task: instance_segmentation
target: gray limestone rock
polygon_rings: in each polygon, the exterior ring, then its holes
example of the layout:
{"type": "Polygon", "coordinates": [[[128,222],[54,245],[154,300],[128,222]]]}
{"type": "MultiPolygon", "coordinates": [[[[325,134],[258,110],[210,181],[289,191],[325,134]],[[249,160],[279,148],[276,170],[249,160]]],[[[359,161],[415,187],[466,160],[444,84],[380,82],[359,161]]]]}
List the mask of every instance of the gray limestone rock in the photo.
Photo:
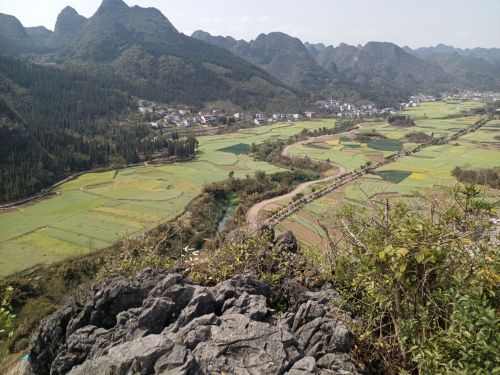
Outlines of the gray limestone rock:
{"type": "MultiPolygon", "coordinates": [[[[31,365],[35,374],[71,374],[122,375],[143,374],[281,374],[298,375],[336,373],[357,373],[348,353],[353,343],[353,338],[346,325],[331,314],[330,300],[337,295],[332,289],[309,293],[310,298],[295,310],[280,314],[267,305],[273,291],[268,285],[251,276],[237,276],[214,287],[203,287],[190,284],[182,275],[146,270],[132,278],[114,277],[94,286],[88,294],[79,300],[72,300],[42,322],[32,341],[30,348],[31,365]]],[[[283,235],[283,244],[290,242],[283,235]]]]}

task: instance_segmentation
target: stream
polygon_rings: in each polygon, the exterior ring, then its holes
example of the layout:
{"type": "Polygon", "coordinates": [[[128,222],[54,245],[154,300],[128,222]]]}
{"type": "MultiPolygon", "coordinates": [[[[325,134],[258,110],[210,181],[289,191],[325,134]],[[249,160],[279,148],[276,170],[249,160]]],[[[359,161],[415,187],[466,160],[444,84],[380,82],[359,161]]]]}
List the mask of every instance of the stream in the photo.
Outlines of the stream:
{"type": "Polygon", "coordinates": [[[221,233],[227,223],[231,218],[235,212],[236,208],[236,206],[234,205],[232,205],[228,207],[223,218],[222,219],[219,223],[218,228],[218,232],[221,233]]]}

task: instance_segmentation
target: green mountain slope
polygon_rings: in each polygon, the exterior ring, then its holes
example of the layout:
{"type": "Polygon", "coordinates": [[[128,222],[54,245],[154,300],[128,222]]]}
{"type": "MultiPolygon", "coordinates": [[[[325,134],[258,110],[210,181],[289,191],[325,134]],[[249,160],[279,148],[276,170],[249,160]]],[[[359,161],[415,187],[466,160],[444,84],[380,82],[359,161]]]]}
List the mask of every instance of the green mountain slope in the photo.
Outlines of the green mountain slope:
{"type": "Polygon", "coordinates": [[[21,54],[37,52],[38,48],[37,46],[29,36],[23,26],[16,17],[0,13],[0,53],[5,54],[17,55],[21,54]]]}
{"type": "Polygon", "coordinates": [[[54,31],[50,38],[46,41],[45,45],[53,50],[59,50],[68,47],[80,34],[87,20],[86,18],[78,14],[74,8],[68,6],[63,9],[58,16],[54,30],[54,31]]]}
{"type": "Polygon", "coordinates": [[[342,74],[347,80],[370,89],[377,88],[382,92],[394,90],[403,95],[407,95],[413,92],[421,90],[438,90],[448,87],[452,80],[450,76],[434,63],[424,61],[413,55],[407,53],[399,47],[391,43],[368,42],[365,46],[360,48],[343,44],[336,47],[328,47],[319,52],[316,58],[319,64],[329,71],[342,74]]]}
{"type": "Polygon", "coordinates": [[[454,77],[457,81],[465,87],[477,88],[484,90],[500,90],[500,49],[493,48],[491,49],[478,48],[470,49],[461,49],[440,44],[434,47],[421,48],[414,50],[407,48],[406,51],[420,58],[438,65],[447,73],[454,77]]]}
{"type": "Polygon", "coordinates": [[[64,51],[63,57],[68,65],[82,69],[98,71],[104,74],[113,74],[127,82],[123,89],[137,96],[169,102],[180,102],[200,106],[206,101],[227,100],[244,108],[290,108],[299,106],[299,99],[296,93],[266,73],[226,50],[199,41],[179,33],[162,13],[153,8],[128,7],[122,0],[104,0],[97,12],[87,21],[82,31],[71,47],[64,51]]]}
{"type": "Polygon", "coordinates": [[[35,27],[26,27],[25,29],[28,35],[32,40],[34,42],[39,46],[45,46],[51,37],[52,37],[53,33],[51,30],[49,30],[43,26],[39,26],[35,27]]]}
{"type": "Polygon", "coordinates": [[[14,200],[36,192],[70,173],[88,169],[94,166],[106,164],[116,145],[109,132],[109,120],[134,104],[126,94],[114,89],[113,82],[95,79],[85,74],[31,64],[12,57],[0,56],[0,201],[14,200]]]}

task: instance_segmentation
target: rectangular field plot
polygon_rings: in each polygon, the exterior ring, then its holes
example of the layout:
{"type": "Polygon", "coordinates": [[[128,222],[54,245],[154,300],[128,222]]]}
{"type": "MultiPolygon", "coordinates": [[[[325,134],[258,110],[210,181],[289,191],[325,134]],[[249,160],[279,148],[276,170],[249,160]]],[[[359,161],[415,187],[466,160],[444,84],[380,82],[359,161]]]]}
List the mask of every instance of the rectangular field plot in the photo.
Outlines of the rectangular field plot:
{"type": "Polygon", "coordinates": [[[403,143],[397,140],[385,139],[381,139],[383,140],[376,140],[368,142],[367,141],[367,146],[372,149],[375,150],[394,152],[395,152],[399,151],[403,149],[403,143]]]}
{"type": "Polygon", "coordinates": [[[52,237],[55,241],[63,241],[76,246],[79,248],[103,248],[109,246],[114,242],[115,236],[111,237],[106,233],[102,233],[104,229],[93,226],[95,227],[87,227],[93,231],[87,231],[87,234],[83,229],[88,229],[79,227],[77,231],[73,231],[70,229],[64,229],[56,227],[49,227],[42,230],[44,235],[52,237]],[[109,238],[110,242],[102,240],[103,234],[109,238]]]}
{"type": "Polygon", "coordinates": [[[89,252],[88,248],[79,246],[61,239],[55,238],[44,232],[44,228],[39,230],[1,244],[0,276],[4,276],[36,265],[40,263],[49,263],[85,254],[89,252]]]}

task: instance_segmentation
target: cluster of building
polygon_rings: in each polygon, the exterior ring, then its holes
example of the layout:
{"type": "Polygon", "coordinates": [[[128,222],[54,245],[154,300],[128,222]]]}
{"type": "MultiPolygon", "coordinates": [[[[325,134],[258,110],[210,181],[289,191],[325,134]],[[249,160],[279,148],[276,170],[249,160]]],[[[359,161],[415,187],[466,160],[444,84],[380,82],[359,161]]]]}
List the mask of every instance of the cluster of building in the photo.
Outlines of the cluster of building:
{"type": "Polygon", "coordinates": [[[395,113],[394,109],[392,108],[377,109],[375,105],[371,104],[359,105],[333,100],[322,100],[316,102],[315,105],[321,109],[330,111],[335,113],[337,117],[357,117],[374,116],[384,114],[395,113]]]}
{"type": "Polygon", "coordinates": [[[399,108],[400,110],[404,110],[405,108],[418,107],[419,107],[421,103],[426,102],[434,102],[439,99],[434,96],[421,94],[417,94],[417,95],[410,96],[409,100],[408,102],[404,102],[399,104],[399,108]]]}
{"type": "Polygon", "coordinates": [[[270,115],[266,115],[262,113],[253,114],[240,112],[232,114],[228,114],[221,110],[215,110],[205,113],[201,112],[192,114],[189,108],[173,108],[145,100],[138,100],[138,109],[140,113],[148,118],[151,122],[151,126],[157,129],[174,126],[182,127],[197,126],[207,126],[220,124],[224,124],[246,120],[257,125],[263,125],[287,121],[289,122],[306,119],[311,119],[317,117],[316,113],[311,111],[303,113],[285,114],[277,113],[270,115]]]}
{"type": "Polygon", "coordinates": [[[441,93],[442,100],[468,101],[491,101],[500,100],[500,93],[497,93],[489,91],[483,92],[479,91],[467,90],[463,90],[456,93],[446,93],[448,92],[441,93]]]}
{"type": "MultiPolygon", "coordinates": [[[[247,120],[259,126],[281,122],[291,122],[306,119],[312,119],[317,117],[317,113],[311,112],[286,114],[282,113],[268,114],[258,113],[254,114],[246,113],[241,113],[228,114],[221,110],[215,110],[205,113],[191,113],[190,108],[173,108],[145,100],[138,100],[138,106],[139,112],[146,116],[151,122],[151,126],[158,129],[173,126],[181,127],[198,126],[209,126],[247,120]]],[[[334,100],[320,100],[315,103],[315,107],[322,111],[328,111],[340,118],[345,117],[363,117],[394,114],[407,108],[417,107],[424,102],[433,102],[437,100],[478,101],[492,101],[500,99],[500,94],[491,92],[482,92],[466,90],[456,93],[442,93],[439,98],[431,95],[417,94],[410,97],[408,102],[401,103],[395,108],[389,108],[378,109],[374,104],[365,104],[361,105],[334,100]]]]}
{"type": "Polygon", "coordinates": [[[273,114],[269,117],[261,113],[257,113],[254,117],[254,123],[257,125],[262,125],[275,123],[280,122],[291,122],[306,119],[312,119],[317,117],[316,112],[308,111],[303,114],[301,113],[287,114],[277,113],[273,114]]]}
{"type": "Polygon", "coordinates": [[[193,114],[189,108],[172,108],[146,100],[139,100],[138,105],[138,109],[140,113],[148,117],[151,122],[151,126],[157,129],[175,126],[179,127],[200,126],[206,125],[206,126],[223,123],[227,123],[228,118],[232,118],[234,121],[243,119],[243,115],[238,113],[228,117],[222,110],[214,110],[205,113],[201,112],[193,114]]]}

